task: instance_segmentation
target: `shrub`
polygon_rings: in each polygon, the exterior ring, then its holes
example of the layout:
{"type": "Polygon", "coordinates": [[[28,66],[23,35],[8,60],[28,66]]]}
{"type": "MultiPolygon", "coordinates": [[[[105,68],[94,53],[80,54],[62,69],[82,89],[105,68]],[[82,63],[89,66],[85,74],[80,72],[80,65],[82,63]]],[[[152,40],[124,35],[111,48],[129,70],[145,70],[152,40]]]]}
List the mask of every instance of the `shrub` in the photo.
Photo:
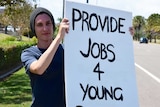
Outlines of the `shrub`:
{"type": "Polygon", "coordinates": [[[9,41],[15,41],[17,39],[15,37],[11,36],[9,37],[8,37],[3,40],[2,41],[2,42],[9,41]]]}
{"type": "Polygon", "coordinates": [[[0,47],[0,74],[1,74],[1,71],[4,71],[6,68],[9,68],[12,67],[17,64],[21,62],[20,56],[23,49],[27,48],[35,44],[36,43],[35,40],[34,41],[32,40],[31,41],[12,41],[12,39],[9,39],[9,40],[7,39],[7,41],[6,40],[2,42],[0,47]],[[10,42],[9,40],[11,40],[10,42]],[[11,41],[12,41],[12,42],[11,41]],[[3,45],[3,46],[2,46],[3,45]]]}
{"type": "Polygon", "coordinates": [[[35,43],[37,43],[37,39],[34,35],[32,38],[32,41],[35,43]]]}

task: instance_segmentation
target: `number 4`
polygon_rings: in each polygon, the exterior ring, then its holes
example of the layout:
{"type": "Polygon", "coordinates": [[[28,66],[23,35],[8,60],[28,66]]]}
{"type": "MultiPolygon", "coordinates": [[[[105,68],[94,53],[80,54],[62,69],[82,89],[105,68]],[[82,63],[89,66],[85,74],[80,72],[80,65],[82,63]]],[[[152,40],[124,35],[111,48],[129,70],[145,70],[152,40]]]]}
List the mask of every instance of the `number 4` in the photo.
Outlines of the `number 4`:
{"type": "Polygon", "coordinates": [[[101,74],[105,72],[101,71],[100,70],[100,64],[98,63],[94,69],[93,72],[98,73],[98,78],[100,82],[101,79],[101,74]]]}

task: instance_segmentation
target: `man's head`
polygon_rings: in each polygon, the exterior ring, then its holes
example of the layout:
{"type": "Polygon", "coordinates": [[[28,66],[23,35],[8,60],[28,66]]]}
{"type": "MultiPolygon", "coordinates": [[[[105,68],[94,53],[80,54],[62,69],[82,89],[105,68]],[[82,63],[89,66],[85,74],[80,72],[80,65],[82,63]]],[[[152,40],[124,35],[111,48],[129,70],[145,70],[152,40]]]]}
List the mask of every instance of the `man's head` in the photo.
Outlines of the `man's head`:
{"type": "Polygon", "coordinates": [[[54,18],[49,10],[46,9],[41,7],[39,7],[35,9],[32,13],[30,17],[30,26],[31,30],[34,34],[35,35],[36,35],[35,30],[35,20],[38,15],[41,14],[45,13],[46,14],[50,17],[53,25],[53,31],[55,31],[55,25],[54,18]]]}

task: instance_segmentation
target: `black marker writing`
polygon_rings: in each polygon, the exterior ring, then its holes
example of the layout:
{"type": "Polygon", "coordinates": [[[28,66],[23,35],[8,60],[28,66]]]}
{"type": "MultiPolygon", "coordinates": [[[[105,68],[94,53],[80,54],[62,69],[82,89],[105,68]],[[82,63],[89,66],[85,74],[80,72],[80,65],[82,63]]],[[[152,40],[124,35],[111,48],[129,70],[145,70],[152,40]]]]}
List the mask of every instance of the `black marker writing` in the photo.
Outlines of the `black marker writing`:
{"type": "Polygon", "coordinates": [[[111,85],[110,89],[105,88],[107,87],[101,86],[102,87],[94,86],[90,86],[88,83],[86,86],[82,86],[84,85],[80,83],[80,86],[84,94],[83,93],[83,97],[82,101],[84,101],[87,96],[88,96],[89,99],[93,100],[97,99],[101,100],[105,99],[103,100],[108,100],[109,98],[113,100],[120,101],[118,100],[123,101],[123,96],[122,92],[123,90],[119,87],[113,88],[111,85]]]}
{"type": "Polygon", "coordinates": [[[125,18],[115,18],[111,16],[106,16],[102,18],[101,16],[96,14],[97,13],[92,13],[90,14],[85,11],[81,11],[77,9],[73,8],[72,11],[72,29],[75,30],[76,28],[76,23],[80,22],[79,23],[81,24],[81,28],[77,28],[77,29],[81,29],[82,31],[85,30],[91,31],[95,31],[99,28],[102,32],[103,31],[106,29],[107,32],[116,32],[125,34],[125,31],[122,30],[124,26],[124,23],[123,23],[125,20],[125,18]],[[94,25],[93,23],[94,21],[94,25]]]}
{"type": "Polygon", "coordinates": [[[115,47],[111,44],[106,45],[103,43],[101,43],[99,44],[95,42],[93,44],[90,38],[89,39],[88,44],[88,48],[87,52],[84,52],[80,50],[81,55],[86,58],[88,58],[90,55],[94,58],[98,58],[99,57],[103,60],[107,58],[108,58],[109,63],[110,62],[113,62],[114,61],[116,56],[115,57],[115,53],[111,50],[113,49],[110,49],[115,47]],[[95,47],[98,51],[98,53],[94,53],[94,51],[95,47]],[[112,54],[111,55],[111,56],[109,59],[108,53],[112,54]]]}

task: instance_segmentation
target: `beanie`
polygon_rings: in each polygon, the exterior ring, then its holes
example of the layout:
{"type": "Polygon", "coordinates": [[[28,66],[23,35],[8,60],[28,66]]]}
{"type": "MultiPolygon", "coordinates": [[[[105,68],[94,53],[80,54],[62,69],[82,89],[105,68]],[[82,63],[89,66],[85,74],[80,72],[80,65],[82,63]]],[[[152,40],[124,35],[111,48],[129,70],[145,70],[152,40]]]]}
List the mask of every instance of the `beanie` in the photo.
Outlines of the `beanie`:
{"type": "Polygon", "coordinates": [[[31,30],[34,34],[36,37],[35,28],[35,20],[38,15],[42,13],[44,13],[48,15],[51,19],[53,26],[53,32],[55,29],[55,25],[54,18],[51,12],[48,10],[42,7],[39,7],[37,8],[31,13],[30,18],[30,26],[31,30]]]}

